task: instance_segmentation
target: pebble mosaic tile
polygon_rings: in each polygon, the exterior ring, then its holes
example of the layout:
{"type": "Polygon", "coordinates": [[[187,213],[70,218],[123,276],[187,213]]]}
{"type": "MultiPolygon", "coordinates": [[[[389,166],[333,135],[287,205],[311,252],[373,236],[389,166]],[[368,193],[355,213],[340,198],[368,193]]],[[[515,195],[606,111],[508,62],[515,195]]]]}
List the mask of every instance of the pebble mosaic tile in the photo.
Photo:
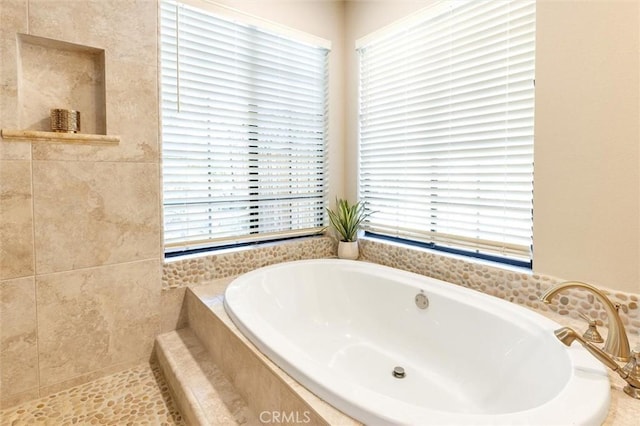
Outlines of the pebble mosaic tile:
{"type": "MultiPolygon", "coordinates": [[[[580,313],[596,319],[599,325],[604,325],[607,316],[600,302],[591,294],[579,289],[565,290],[548,305],[539,300],[540,295],[548,288],[565,280],[532,272],[525,269],[495,266],[487,262],[469,261],[461,257],[443,255],[433,252],[365,238],[360,238],[360,259],[413,272],[467,287],[522,305],[542,311],[551,311],[578,319],[580,313]]],[[[335,257],[337,244],[335,239],[325,236],[262,246],[219,254],[189,257],[165,263],[163,269],[163,288],[167,289],[200,284],[216,279],[237,275],[266,265],[293,260],[335,257]]],[[[602,288],[613,302],[620,305],[621,318],[629,334],[640,335],[640,298],[638,294],[627,293],[602,288]]]]}
{"type": "MultiPolygon", "coordinates": [[[[468,261],[462,258],[437,254],[429,251],[366,239],[360,239],[360,259],[420,274],[463,286],[541,311],[552,311],[562,315],[568,315],[572,318],[579,318],[579,313],[597,319],[599,325],[603,325],[607,317],[601,303],[592,294],[580,289],[568,289],[563,291],[549,304],[542,303],[539,298],[548,288],[566,280],[514,268],[502,268],[483,262],[468,261]]],[[[621,318],[629,334],[640,335],[640,320],[639,295],[601,288],[614,304],[618,304],[621,318]]]]}
{"type": "Polygon", "coordinates": [[[145,364],[41,398],[0,411],[0,426],[40,425],[99,425],[136,426],[140,425],[161,426],[185,426],[184,421],[169,393],[169,389],[156,363],[145,364]]]}
{"type": "Polygon", "coordinates": [[[335,257],[337,243],[333,238],[322,236],[320,237],[313,237],[257,246],[249,246],[243,249],[204,255],[193,255],[167,260],[163,266],[162,284],[164,289],[200,284],[216,279],[238,275],[265,266],[282,262],[307,259],[335,257]]]}

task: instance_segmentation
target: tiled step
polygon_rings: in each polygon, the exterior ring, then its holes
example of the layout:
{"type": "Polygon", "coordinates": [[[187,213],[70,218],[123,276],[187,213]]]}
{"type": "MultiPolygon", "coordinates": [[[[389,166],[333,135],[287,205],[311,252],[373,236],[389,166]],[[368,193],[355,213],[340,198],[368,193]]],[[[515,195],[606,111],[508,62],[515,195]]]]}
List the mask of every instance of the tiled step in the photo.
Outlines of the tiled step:
{"type": "Polygon", "coordinates": [[[222,292],[230,280],[219,280],[210,284],[188,288],[185,294],[185,302],[190,328],[207,351],[254,413],[258,413],[258,418],[266,423],[306,423],[314,425],[324,425],[357,426],[361,424],[336,409],[309,391],[276,365],[256,348],[235,326],[224,309],[222,292]]]}
{"type": "Polygon", "coordinates": [[[259,425],[258,417],[249,409],[246,403],[212,360],[208,352],[189,328],[185,328],[160,335],[156,339],[155,353],[162,372],[168,384],[174,399],[187,423],[191,425],[259,425]]]}

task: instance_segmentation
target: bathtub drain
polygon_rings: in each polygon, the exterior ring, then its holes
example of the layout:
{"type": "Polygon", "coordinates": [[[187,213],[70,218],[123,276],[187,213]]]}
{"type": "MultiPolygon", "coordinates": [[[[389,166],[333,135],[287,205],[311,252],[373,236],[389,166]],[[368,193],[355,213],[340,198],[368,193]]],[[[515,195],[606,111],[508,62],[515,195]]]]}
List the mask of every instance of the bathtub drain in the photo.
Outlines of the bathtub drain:
{"type": "Polygon", "coordinates": [[[415,297],[415,302],[416,306],[420,309],[426,309],[429,305],[429,300],[427,296],[425,295],[423,290],[420,290],[420,294],[419,292],[415,297]]]}
{"type": "Polygon", "coordinates": [[[406,375],[404,368],[399,366],[394,367],[394,368],[392,373],[395,378],[404,378],[406,375]]]}

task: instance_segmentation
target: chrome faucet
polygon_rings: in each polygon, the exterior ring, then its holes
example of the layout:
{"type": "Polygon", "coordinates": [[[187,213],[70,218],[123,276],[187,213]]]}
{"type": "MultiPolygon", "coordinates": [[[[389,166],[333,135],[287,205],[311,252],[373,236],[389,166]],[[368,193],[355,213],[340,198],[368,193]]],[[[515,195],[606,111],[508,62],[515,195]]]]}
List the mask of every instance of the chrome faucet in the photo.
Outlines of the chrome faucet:
{"type": "Polygon", "coordinates": [[[586,340],[574,330],[568,327],[562,327],[554,332],[557,338],[564,344],[569,346],[577,339],[582,346],[604,364],[615,372],[627,382],[624,391],[629,395],[640,400],[640,351],[630,351],[629,341],[623,324],[616,308],[606,295],[599,289],[589,284],[575,281],[569,281],[554,286],[541,296],[540,300],[548,304],[557,293],[567,288],[581,288],[594,294],[597,299],[601,301],[607,314],[608,332],[604,347],[601,349],[586,340]],[[629,362],[622,368],[615,361],[629,362]]]}

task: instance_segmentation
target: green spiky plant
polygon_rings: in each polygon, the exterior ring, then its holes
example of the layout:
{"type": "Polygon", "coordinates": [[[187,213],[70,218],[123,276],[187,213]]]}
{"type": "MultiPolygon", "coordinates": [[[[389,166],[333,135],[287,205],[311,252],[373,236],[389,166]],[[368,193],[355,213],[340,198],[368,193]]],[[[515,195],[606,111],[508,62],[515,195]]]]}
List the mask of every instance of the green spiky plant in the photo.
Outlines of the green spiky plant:
{"type": "Polygon", "coordinates": [[[357,232],[362,222],[368,217],[370,213],[366,213],[364,203],[359,201],[354,204],[350,204],[346,199],[336,199],[336,211],[327,208],[327,210],[331,224],[339,235],[341,241],[348,242],[354,242],[357,238],[357,232]]]}

